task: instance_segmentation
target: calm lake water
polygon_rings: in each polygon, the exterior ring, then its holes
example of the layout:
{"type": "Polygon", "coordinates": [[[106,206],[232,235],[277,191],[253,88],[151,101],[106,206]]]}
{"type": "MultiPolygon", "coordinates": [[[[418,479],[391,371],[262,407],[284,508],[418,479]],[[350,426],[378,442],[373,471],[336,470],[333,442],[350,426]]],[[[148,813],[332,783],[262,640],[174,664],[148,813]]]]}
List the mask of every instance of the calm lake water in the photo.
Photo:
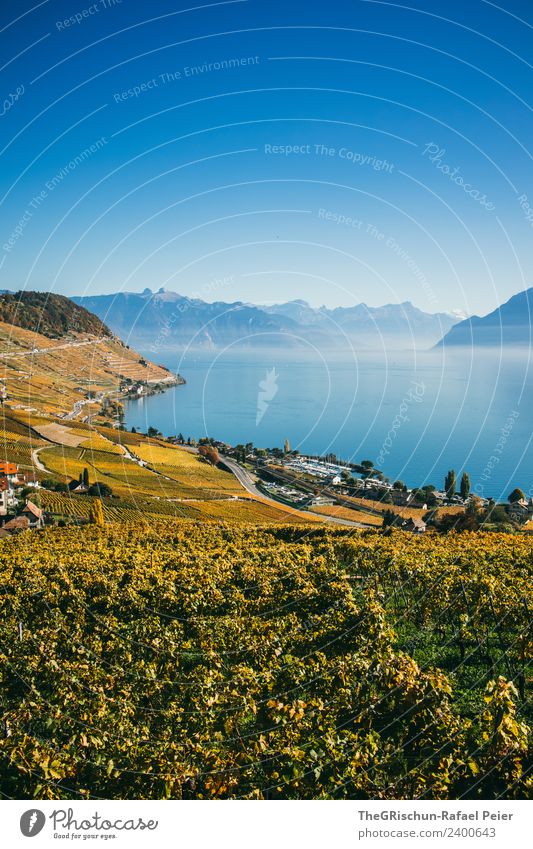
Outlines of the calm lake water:
{"type": "Polygon", "coordinates": [[[230,348],[221,352],[183,353],[169,350],[156,355],[146,348],[145,355],[182,374],[188,383],[158,395],[128,403],[126,413],[127,426],[146,430],[152,424],[166,435],[209,436],[234,444],[250,442],[259,447],[282,447],[286,439],[301,452],[317,454],[333,453],[345,460],[371,459],[392,480],[399,478],[411,486],[432,483],[441,488],[448,468],[469,472],[473,490],[483,496],[506,497],[515,484],[533,496],[533,460],[531,448],[533,412],[533,371],[526,351],[508,353],[436,352],[328,354],[274,349],[246,352],[230,348]]]}

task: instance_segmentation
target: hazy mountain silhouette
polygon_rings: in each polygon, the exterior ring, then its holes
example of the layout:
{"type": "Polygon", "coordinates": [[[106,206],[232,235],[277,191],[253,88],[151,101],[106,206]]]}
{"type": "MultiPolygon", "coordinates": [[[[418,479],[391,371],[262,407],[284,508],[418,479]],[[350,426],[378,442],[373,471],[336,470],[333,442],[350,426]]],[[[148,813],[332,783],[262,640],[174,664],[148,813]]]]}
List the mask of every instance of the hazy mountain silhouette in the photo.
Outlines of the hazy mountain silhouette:
{"type": "Polygon", "coordinates": [[[483,317],[473,316],[454,325],[440,341],[437,346],[501,346],[506,347],[531,345],[531,321],[533,310],[533,287],[515,295],[495,310],[483,317]]]}

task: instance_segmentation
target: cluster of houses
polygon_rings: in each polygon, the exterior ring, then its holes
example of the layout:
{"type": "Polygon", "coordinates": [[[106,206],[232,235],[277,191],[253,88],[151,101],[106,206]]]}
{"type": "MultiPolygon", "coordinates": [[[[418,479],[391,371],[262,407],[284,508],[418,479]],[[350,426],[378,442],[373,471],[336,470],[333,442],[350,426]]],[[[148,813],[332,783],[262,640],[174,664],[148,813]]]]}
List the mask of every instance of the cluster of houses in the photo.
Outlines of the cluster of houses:
{"type": "Polygon", "coordinates": [[[0,465],[0,523],[0,538],[10,536],[25,530],[40,528],[44,526],[44,511],[29,498],[21,505],[16,492],[25,487],[38,488],[38,482],[33,474],[20,472],[16,464],[4,460],[0,465]]]}
{"type": "Polygon", "coordinates": [[[411,533],[418,534],[422,534],[426,532],[427,528],[427,524],[422,519],[414,517],[410,517],[401,521],[401,518],[399,522],[394,525],[401,530],[411,533]]]}
{"type": "Polygon", "coordinates": [[[508,508],[509,515],[513,520],[522,524],[525,530],[529,532],[533,532],[533,498],[522,498],[511,503],[508,508]]]}

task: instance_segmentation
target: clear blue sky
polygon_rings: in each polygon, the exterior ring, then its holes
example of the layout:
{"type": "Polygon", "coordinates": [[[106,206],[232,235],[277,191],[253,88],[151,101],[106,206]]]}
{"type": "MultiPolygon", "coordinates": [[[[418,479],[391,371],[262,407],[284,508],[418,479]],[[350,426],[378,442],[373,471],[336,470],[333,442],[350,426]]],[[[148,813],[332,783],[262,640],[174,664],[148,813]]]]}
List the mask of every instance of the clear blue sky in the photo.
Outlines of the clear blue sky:
{"type": "Polygon", "coordinates": [[[533,11],[529,0],[507,0],[499,4],[476,0],[407,0],[406,5],[360,0],[329,3],[252,1],[217,3],[122,0],[81,0],[37,2],[3,0],[0,15],[3,102],[1,121],[1,288],[45,289],[71,295],[164,287],[210,300],[269,302],[303,298],[315,305],[379,304],[409,300],[424,310],[484,313],[533,282],[532,77],[533,11]]]}

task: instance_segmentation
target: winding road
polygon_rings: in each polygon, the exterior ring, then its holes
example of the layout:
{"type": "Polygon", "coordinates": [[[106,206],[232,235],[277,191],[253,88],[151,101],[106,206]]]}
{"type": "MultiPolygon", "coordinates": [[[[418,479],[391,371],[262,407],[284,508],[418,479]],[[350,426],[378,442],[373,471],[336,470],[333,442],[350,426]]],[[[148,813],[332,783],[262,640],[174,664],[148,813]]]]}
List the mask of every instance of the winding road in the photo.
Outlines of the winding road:
{"type": "Polygon", "coordinates": [[[310,516],[319,516],[320,521],[357,528],[367,528],[368,526],[358,522],[345,519],[338,517],[332,517],[322,514],[316,514],[291,508],[278,501],[267,496],[257,488],[251,475],[241,466],[233,460],[221,455],[221,463],[232,472],[239,482],[248,493],[261,500],[270,504],[280,510],[284,510],[292,514],[296,513],[307,519],[310,516]]]}

